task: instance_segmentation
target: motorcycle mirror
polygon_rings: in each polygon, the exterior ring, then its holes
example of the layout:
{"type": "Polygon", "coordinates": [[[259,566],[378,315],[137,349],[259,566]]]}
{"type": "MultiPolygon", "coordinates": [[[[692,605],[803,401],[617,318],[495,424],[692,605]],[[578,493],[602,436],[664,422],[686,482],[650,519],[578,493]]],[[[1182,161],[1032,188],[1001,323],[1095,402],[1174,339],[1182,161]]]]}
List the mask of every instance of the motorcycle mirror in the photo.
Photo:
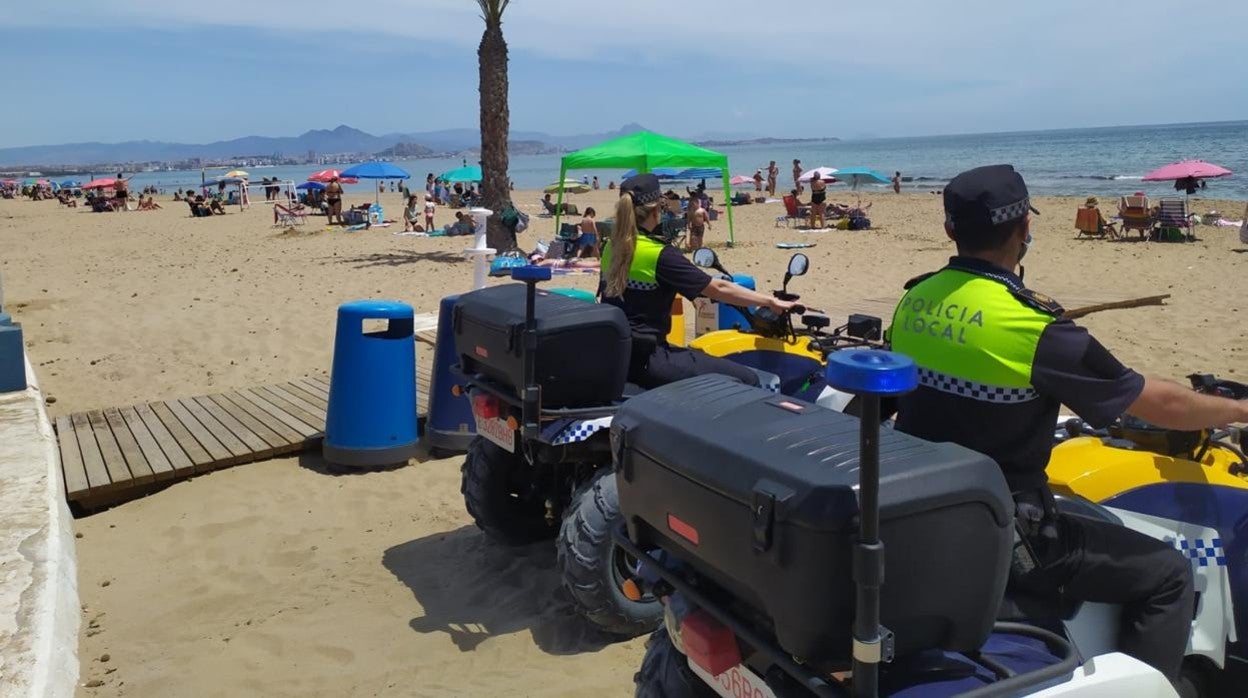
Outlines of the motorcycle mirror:
{"type": "Polygon", "coordinates": [[[791,258],[788,267],[788,275],[791,277],[804,275],[808,271],[809,263],[808,257],[804,254],[800,253],[796,253],[791,258]]]}
{"type": "Polygon", "coordinates": [[[695,265],[705,268],[715,268],[718,264],[717,256],[713,249],[703,247],[698,249],[693,253],[692,260],[695,265]]]}

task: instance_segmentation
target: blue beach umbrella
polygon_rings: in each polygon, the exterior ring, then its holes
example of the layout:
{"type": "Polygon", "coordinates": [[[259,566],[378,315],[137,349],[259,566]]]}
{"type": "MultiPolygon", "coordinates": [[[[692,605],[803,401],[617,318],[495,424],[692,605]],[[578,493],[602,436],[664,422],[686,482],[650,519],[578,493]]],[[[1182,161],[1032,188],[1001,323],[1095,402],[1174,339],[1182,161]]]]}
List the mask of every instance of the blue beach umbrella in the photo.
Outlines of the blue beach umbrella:
{"type": "Polygon", "coordinates": [[[480,182],[483,178],[482,168],[478,166],[465,166],[460,168],[454,169],[443,173],[438,177],[449,184],[459,182],[480,182]]]}
{"type": "Polygon", "coordinates": [[[309,181],[301,184],[297,185],[296,189],[307,190],[313,190],[320,191],[325,189],[326,185],[319,182],[309,181]]]}
{"type": "Polygon", "coordinates": [[[850,185],[855,191],[861,183],[871,183],[886,184],[890,182],[889,178],[881,173],[872,169],[864,167],[847,167],[837,169],[834,177],[850,185]]]}
{"type": "Polygon", "coordinates": [[[722,176],[722,171],[714,168],[690,168],[680,172],[675,179],[684,180],[718,179],[722,176]]]}
{"type": "Polygon", "coordinates": [[[81,187],[81,182],[72,180],[64,180],[59,185],[60,187],[66,189],[75,189],[81,187]]]}
{"type": "Polygon", "coordinates": [[[341,178],[378,179],[410,179],[409,173],[391,163],[374,161],[360,164],[341,172],[341,178]]]}

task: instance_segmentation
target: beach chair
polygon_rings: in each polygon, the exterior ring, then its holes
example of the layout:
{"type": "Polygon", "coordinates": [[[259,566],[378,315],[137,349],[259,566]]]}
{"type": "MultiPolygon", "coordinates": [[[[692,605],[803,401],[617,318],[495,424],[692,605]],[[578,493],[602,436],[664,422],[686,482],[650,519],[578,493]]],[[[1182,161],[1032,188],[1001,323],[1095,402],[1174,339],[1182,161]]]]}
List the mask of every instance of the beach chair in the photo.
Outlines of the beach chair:
{"type": "Polygon", "coordinates": [[[542,198],[541,202],[542,212],[538,214],[541,217],[553,217],[556,215],[557,211],[555,204],[542,198]]]}
{"type": "Polygon", "coordinates": [[[782,198],[785,208],[785,214],[776,218],[775,227],[779,227],[782,222],[790,228],[795,221],[799,222],[807,220],[810,210],[808,206],[798,206],[795,197],[791,195],[787,195],[782,198]]]}
{"type": "Polygon", "coordinates": [[[274,221],[274,225],[289,226],[306,224],[307,220],[306,212],[300,210],[296,210],[276,203],[273,205],[274,221]]]}
{"type": "Polygon", "coordinates": [[[1100,238],[1105,237],[1105,232],[1100,225],[1100,217],[1099,210],[1095,208],[1082,207],[1077,211],[1075,219],[1075,226],[1078,232],[1077,239],[1084,236],[1100,238]]]}
{"type": "Polygon", "coordinates": [[[1194,240],[1191,217],[1192,214],[1188,213],[1185,199],[1168,198],[1159,200],[1156,224],[1164,236],[1166,229],[1177,229],[1188,240],[1194,240]]]}
{"type": "Polygon", "coordinates": [[[1156,223],[1147,197],[1139,194],[1121,197],[1119,208],[1122,232],[1124,236],[1131,230],[1135,230],[1139,232],[1142,238],[1148,237],[1156,223]]]}

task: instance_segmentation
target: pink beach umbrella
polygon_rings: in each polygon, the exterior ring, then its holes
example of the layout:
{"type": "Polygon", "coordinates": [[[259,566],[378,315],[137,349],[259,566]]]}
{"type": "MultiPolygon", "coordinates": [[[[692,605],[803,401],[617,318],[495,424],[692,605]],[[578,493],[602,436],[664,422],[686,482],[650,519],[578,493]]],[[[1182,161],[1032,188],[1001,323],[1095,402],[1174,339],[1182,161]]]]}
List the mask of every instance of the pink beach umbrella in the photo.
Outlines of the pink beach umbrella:
{"type": "Polygon", "coordinates": [[[1230,170],[1220,166],[1200,160],[1188,160],[1170,164],[1157,169],[1143,176],[1143,181],[1163,181],[1178,180],[1190,178],[1203,179],[1227,176],[1233,174],[1230,170]]]}
{"type": "Polygon", "coordinates": [[[750,176],[738,175],[730,178],[730,184],[734,186],[753,184],[754,179],[750,176]]]}
{"type": "Polygon", "coordinates": [[[838,171],[834,168],[828,167],[819,167],[812,169],[800,174],[799,181],[804,182],[810,182],[817,173],[822,180],[829,182],[836,182],[835,173],[838,171]]]}
{"type": "Polygon", "coordinates": [[[327,169],[310,174],[307,180],[317,182],[326,183],[335,178],[339,179],[341,183],[353,184],[358,182],[358,179],[352,178],[342,178],[339,170],[333,169],[327,169]]]}

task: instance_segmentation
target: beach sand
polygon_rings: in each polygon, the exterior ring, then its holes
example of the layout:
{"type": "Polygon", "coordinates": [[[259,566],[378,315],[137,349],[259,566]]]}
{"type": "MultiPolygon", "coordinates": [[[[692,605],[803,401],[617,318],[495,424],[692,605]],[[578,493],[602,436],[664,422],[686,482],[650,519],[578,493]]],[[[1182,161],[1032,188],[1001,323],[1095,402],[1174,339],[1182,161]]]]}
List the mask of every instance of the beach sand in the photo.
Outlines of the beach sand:
{"type": "MultiPolygon", "coordinates": [[[[82,681],[103,681],[83,695],[185,696],[240,695],[629,695],[645,641],[609,642],[584,628],[558,590],[551,544],[514,551],[491,544],[470,524],[459,493],[459,459],[432,461],[391,471],[356,475],[330,475],[317,455],[304,455],[220,470],[76,522],[84,620],[82,681]]],[[[459,255],[470,239],[397,237],[401,224],[359,232],[328,231],[319,217],[292,232],[276,228],[264,202],[219,218],[191,219],[184,204],[162,199],[163,211],[94,214],[48,202],[0,201],[0,265],[6,308],[23,325],[28,348],[54,415],[277,382],[329,369],[337,304],[357,298],[396,298],[433,313],[441,295],[469,290],[471,266],[459,255]]],[[[1173,294],[1166,306],[1102,312],[1081,321],[1126,363],[1146,373],[1178,379],[1196,370],[1244,379],[1243,271],[1248,255],[1234,228],[1199,227],[1197,244],[1152,244],[1075,240],[1072,222],[1082,199],[1040,197],[1027,283],[1071,307],[1162,293],[1173,294]]],[[[726,250],[724,218],[707,234],[728,269],[756,276],[763,290],[777,287],[789,254],[774,243],[811,241],[811,274],[791,283],[806,303],[838,317],[853,311],[888,316],[906,278],[938,268],[950,254],[938,195],[869,193],[873,232],[810,232],[774,226],[780,203],[735,208],[737,246],[726,250]]],[[[568,199],[610,217],[615,192],[601,191],[568,199]]],[[[1244,203],[1194,199],[1193,210],[1240,217],[1244,203]]],[[[552,237],[553,221],[534,216],[521,245],[552,237]]],[[[567,276],[554,284],[593,289],[597,276],[567,276]]],[[[514,200],[535,214],[539,193],[517,192],[514,200]]],[[[398,195],[382,198],[390,218],[402,211],[398,195]]],[[[833,189],[832,200],[851,201],[855,195],[833,189]]],[[[438,210],[438,224],[450,222],[451,212],[438,210]]]]}

